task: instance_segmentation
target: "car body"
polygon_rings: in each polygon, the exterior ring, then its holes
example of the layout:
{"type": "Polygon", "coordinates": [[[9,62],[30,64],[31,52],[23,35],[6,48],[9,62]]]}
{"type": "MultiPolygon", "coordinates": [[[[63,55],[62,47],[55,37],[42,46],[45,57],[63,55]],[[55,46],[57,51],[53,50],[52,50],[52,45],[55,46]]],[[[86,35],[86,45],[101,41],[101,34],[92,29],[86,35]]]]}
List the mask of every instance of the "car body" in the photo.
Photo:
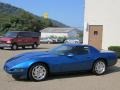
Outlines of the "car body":
{"type": "Polygon", "coordinates": [[[40,44],[39,41],[40,37],[40,33],[27,31],[10,31],[8,32],[4,35],[4,36],[0,38],[0,48],[2,49],[6,47],[10,47],[12,49],[16,49],[20,46],[22,46],[24,49],[26,45],[27,46],[33,46],[31,47],[35,48],[40,44]]]}
{"type": "Polygon", "coordinates": [[[63,41],[56,39],[58,38],[49,38],[45,37],[47,38],[41,38],[40,41],[42,43],[59,43],[63,41]]]}
{"type": "Polygon", "coordinates": [[[54,42],[53,39],[49,38],[41,38],[40,41],[42,43],[53,43],[54,42]]]}
{"type": "MultiPolygon", "coordinates": [[[[31,78],[31,67],[35,72],[34,68],[35,70],[34,66],[36,66],[36,64],[40,64],[37,68],[40,66],[41,69],[42,67],[44,72],[45,70],[47,71],[43,74],[48,74],[49,71],[49,74],[59,73],[74,72],[86,70],[92,70],[97,74],[102,74],[105,72],[106,68],[107,67],[115,65],[117,61],[117,58],[116,53],[115,53],[111,51],[100,51],[93,47],[88,45],[72,44],[64,44],[47,51],[41,52],[34,52],[24,53],[11,58],[5,62],[4,69],[6,72],[16,77],[23,79],[27,78],[31,78]],[[98,65],[98,69],[103,67],[105,69],[103,69],[104,71],[100,73],[99,72],[97,73],[93,70],[96,69],[92,67],[94,67],[94,65],[98,65]],[[99,66],[103,64],[105,64],[101,67],[99,66]],[[98,61],[103,61],[98,63],[97,63],[98,61]],[[27,74],[29,73],[30,75],[27,74]],[[46,68],[43,68],[44,67],[46,68]]],[[[43,77],[45,78],[39,79],[35,79],[34,77],[34,80],[38,80],[38,81],[42,80],[46,78],[46,76],[43,77]]],[[[37,70],[37,75],[39,74],[38,71],[40,71],[41,70],[37,70]]],[[[33,73],[32,75],[34,75],[33,73]]]]}
{"type": "Polygon", "coordinates": [[[63,42],[67,44],[67,43],[70,44],[68,43],[76,44],[80,44],[81,42],[82,41],[76,38],[69,38],[63,42]]]}

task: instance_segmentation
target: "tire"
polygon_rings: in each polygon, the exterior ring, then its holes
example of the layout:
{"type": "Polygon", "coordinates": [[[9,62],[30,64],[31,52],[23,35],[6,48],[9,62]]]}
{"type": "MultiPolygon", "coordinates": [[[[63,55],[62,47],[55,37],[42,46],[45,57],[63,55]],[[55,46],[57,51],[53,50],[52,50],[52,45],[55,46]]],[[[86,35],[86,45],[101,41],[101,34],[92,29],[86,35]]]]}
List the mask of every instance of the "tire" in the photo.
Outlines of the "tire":
{"type": "Polygon", "coordinates": [[[45,64],[39,63],[35,64],[29,69],[29,79],[33,81],[42,81],[46,79],[48,75],[48,69],[45,64]]]}
{"type": "Polygon", "coordinates": [[[106,64],[104,60],[97,60],[93,65],[92,72],[97,75],[101,75],[105,73],[106,71],[106,64]]]}
{"type": "Polygon", "coordinates": [[[25,49],[25,46],[22,46],[22,49],[25,49]]]}
{"type": "Polygon", "coordinates": [[[17,50],[18,48],[19,47],[15,44],[12,44],[11,50],[12,49],[13,50],[17,50]]]}
{"type": "Polygon", "coordinates": [[[0,47],[0,49],[4,49],[4,47],[0,47]]]}
{"type": "Polygon", "coordinates": [[[33,49],[37,48],[38,46],[35,42],[32,46],[33,49]]]}
{"type": "Polygon", "coordinates": [[[51,42],[49,40],[47,44],[50,44],[51,42]]]}

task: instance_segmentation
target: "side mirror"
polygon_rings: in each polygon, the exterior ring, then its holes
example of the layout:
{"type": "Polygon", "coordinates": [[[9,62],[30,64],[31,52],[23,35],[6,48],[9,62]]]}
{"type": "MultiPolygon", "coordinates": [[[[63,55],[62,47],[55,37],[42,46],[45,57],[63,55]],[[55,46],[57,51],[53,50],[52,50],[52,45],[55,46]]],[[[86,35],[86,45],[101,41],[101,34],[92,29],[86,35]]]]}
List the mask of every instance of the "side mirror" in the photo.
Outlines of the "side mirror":
{"type": "Polygon", "coordinates": [[[66,56],[71,57],[75,56],[73,55],[75,54],[70,53],[66,56]]]}

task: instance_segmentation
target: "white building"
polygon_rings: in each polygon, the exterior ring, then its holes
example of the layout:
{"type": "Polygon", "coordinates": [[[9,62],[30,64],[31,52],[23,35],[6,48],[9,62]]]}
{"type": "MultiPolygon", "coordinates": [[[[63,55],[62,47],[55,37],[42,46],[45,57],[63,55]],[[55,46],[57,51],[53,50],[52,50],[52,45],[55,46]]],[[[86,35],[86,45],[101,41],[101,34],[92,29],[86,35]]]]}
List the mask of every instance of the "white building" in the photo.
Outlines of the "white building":
{"type": "Polygon", "coordinates": [[[52,37],[50,36],[61,37],[78,37],[80,32],[81,33],[82,33],[79,29],[73,28],[58,28],[54,27],[56,28],[52,27],[48,27],[50,28],[46,28],[40,31],[41,33],[41,38],[52,37]]]}
{"type": "Polygon", "coordinates": [[[85,26],[84,31],[84,38],[83,42],[86,44],[90,44],[99,48],[104,49],[108,49],[109,46],[120,46],[120,38],[119,40],[120,36],[120,9],[119,11],[120,5],[120,0],[85,0],[85,21],[84,28],[85,26]],[[95,35],[98,34],[98,37],[95,35]],[[92,41],[89,40],[94,40],[92,41]],[[91,36],[90,34],[91,32],[91,36]],[[100,46],[97,46],[98,45],[100,46]]]}

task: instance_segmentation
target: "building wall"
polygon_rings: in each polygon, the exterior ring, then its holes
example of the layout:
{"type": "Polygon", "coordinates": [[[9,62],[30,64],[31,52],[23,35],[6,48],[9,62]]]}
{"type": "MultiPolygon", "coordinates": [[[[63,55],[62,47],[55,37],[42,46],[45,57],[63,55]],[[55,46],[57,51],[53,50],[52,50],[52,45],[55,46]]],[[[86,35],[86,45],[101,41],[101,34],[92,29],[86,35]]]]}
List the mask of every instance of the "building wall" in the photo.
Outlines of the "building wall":
{"type": "Polygon", "coordinates": [[[89,31],[89,28],[87,27],[89,27],[87,23],[87,22],[84,23],[84,27],[83,38],[83,44],[88,44],[89,31]]]}
{"type": "Polygon", "coordinates": [[[41,32],[41,38],[49,37],[52,36],[63,37],[65,37],[63,36],[68,37],[68,33],[45,33],[41,32]]]}
{"type": "Polygon", "coordinates": [[[41,32],[41,37],[43,38],[52,36],[63,37],[78,37],[79,35],[80,34],[76,31],[75,30],[65,33],[47,33],[41,32]]]}
{"type": "Polygon", "coordinates": [[[88,32],[86,32],[86,29],[88,24],[93,25],[103,25],[103,40],[102,47],[103,49],[107,49],[110,46],[119,45],[120,47],[120,38],[119,40],[120,36],[120,12],[119,8],[120,4],[120,0],[85,0],[85,22],[84,27],[85,25],[84,36],[84,43],[87,44],[88,44],[88,32]]]}

